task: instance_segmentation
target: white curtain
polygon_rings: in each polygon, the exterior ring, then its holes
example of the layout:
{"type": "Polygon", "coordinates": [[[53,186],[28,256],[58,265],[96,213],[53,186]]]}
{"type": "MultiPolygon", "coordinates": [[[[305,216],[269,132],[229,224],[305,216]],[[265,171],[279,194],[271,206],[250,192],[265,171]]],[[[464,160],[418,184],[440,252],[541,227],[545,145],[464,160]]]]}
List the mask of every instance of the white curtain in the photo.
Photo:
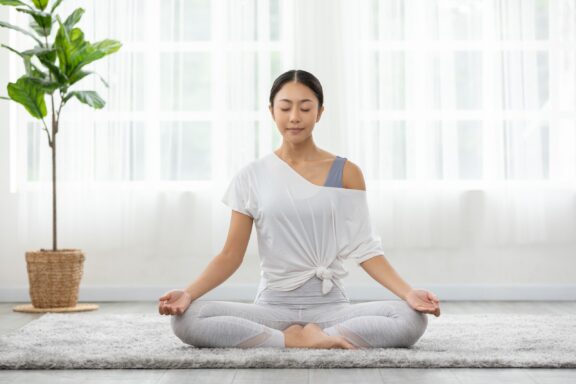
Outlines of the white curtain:
{"type": "MultiPolygon", "coordinates": [[[[319,146],[359,164],[367,181],[372,217],[386,249],[392,253],[416,247],[435,251],[460,247],[464,257],[468,248],[574,245],[576,229],[576,55],[576,10],[573,1],[499,0],[385,0],[375,1],[331,0],[174,0],[166,1],[63,1],[62,10],[82,6],[88,11],[81,24],[89,41],[114,38],[124,42],[122,50],[94,67],[111,85],[107,90],[96,76],[83,84],[89,89],[97,89],[108,103],[104,111],[92,111],[78,104],[64,111],[59,143],[60,211],[61,245],[88,248],[91,252],[133,266],[136,259],[142,274],[155,278],[154,266],[185,259],[198,250],[198,267],[222,248],[230,212],[219,200],[229,179],[241,166],[278,148],[281,140],[267,110],[269,89],[274,78],[291,68],[310,70],[324,86],[326,110],[313,135],[319,146]]],[[[38,125],[30,121],[19,106],[12,106],[11,189],[19,195],[19,242],[47,247],[50,224],[48,147],[38,125]]],[[[17,47],[27,44],[26,38],[12,34],[12,43],[17,47]]],[[[14,81],[21,66],[15,57],[12,62],[14,81]]],[[[12,13],[12,21],[23,17],[12,13]]]]}

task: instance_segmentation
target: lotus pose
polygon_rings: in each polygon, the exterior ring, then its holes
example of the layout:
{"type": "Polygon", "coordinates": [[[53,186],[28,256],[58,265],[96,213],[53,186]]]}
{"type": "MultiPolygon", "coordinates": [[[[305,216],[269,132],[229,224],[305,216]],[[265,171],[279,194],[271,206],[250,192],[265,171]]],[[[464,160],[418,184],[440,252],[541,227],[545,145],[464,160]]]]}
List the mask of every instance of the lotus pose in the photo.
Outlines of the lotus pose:
{"type": "Polygon", "coordinates": [[[228,236],[221,253],[215,256],[199,277],[185,289],[171,291],[159,298],[159,314],[171,316],[172,331],[185,343],[198,347],[221,347],[334,348],[353,349],[381,347],[408,347],[416,343],[425,332],[428,321],[426,314],[440,315],[439,299],[432,292],[412,288],[396,272],[383,255],[381,238],[372,231],[367,201],[365,183],[361,169],[346,158],[334,155],[315,146],[312,133],[324,110],[322,86],[315,76],[303,70],[291,70],[279,76],[272,85],[269,109],[283,140],[278,149],[244,166],[235,174],[221,200],[232,209],[228,236]],[[254,303],[196,300],[231,276],[241,264],[250,238],[253,222],[257,231],[262,273],[254,303]],[[374,279],[403,300],[397,300],[350,303],[341,281],[347,274],[343,264],[345,259],[354,260],[374,279]]]}

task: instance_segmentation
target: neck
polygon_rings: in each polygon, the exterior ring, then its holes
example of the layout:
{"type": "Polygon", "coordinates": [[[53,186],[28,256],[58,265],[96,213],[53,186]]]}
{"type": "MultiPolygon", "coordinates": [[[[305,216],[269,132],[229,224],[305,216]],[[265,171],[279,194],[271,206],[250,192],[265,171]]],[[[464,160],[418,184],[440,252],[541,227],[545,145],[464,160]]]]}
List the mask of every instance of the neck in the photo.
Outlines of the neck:
{"type": "Polygon", "coordinates": [[[315,144],[311,137],[310,139],[300,143],[291,143],[283,140],[281,147],[276,150],[275,153],[284,159],[294,163],[317,160],[321,155],[321,151],[315,144]]]}

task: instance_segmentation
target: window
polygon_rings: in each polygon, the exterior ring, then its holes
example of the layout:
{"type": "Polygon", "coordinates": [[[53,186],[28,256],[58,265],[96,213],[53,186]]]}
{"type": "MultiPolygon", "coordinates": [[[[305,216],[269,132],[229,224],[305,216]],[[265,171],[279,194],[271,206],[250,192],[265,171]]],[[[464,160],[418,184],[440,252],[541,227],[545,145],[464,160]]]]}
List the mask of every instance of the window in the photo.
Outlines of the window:
{"type": "MultiPolygon", "coordinates": [[[[280,138],[273,126],[267,108],[270,83],[290,64],[290,50],[286,48],[286,33],[283,16],[290,3],[277,0],[170,0],[164,1],[146,0],[94,1],[63,2],[58,13],[66,17],[74,8],[83,7],[86,11],[79,25],[85,32],[88,40],[95,41],[110,38],[120,40],[124,46],[120,51],[93,64],[92,68],[111,84],[107,89],[96,75],[82,80],[78,89],[94,89],[107,101],[106,108],[95,111],[75,101],[63,109],[60,131],[58,135],[58,178],[62,181],[81,181],[94,183],[123,182],[151,184],[209,182],[217,173],[231,174],[243,161],[230,160],[225,168],[217,166],[232,147],[242,152],[245,161],[255,158],[279,143],[280,138]]],[[[50,152],[41,124],[27,115],[22,107],[13,103],[11,110],[15,116],[12,126],[24,126],[28,129],[12,129],[19,143],[13,168],[19,187],[32,186],[35,182],[51,180],[50,152]]],[[[11,37],[14,46],[29,49],[32,45],[27,37],[14,32],[11,37]]],[[[20,59],[11,58],[11,79],[15,79],[23,73],[20,59]]],[[[11,23],[26,25],[26,16],[12,10],[11,23]]]]}
{"type": "Polygon", "coordinates": [[[358,155],[364,164],[367,178],[375,180],[548,180],[566,176],[565,168],[570,169],[571,178],[576,180],[576,127],[575,38],[576,3],[569,1],[531,0],[523,1],[489,0],[443,0],[423,1],[375,0],[361,2],[363,19],[360,52],[362,59],[361,68],[362,120],[358,155]],[[553,153],[563,153],[564,162],[558,162],[553,153]]]}

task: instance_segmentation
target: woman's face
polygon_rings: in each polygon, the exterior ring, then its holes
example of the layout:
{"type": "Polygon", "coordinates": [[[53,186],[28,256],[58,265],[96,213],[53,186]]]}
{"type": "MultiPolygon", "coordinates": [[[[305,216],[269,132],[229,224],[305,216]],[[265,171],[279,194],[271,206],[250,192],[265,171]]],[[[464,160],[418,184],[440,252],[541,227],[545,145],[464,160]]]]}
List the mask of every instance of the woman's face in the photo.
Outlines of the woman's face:
{"type": "Polygon", "coordinates": [[[271,113],[280,133],[286,141],[294,143],[301,142],[310,137],[315,124],[319,121],[324,108],[318,109],[318,99],[312,90],[303,84],[296,82],[290,82],[283,85],[274,98],[274,105],[269,107],[271,113]]]}

